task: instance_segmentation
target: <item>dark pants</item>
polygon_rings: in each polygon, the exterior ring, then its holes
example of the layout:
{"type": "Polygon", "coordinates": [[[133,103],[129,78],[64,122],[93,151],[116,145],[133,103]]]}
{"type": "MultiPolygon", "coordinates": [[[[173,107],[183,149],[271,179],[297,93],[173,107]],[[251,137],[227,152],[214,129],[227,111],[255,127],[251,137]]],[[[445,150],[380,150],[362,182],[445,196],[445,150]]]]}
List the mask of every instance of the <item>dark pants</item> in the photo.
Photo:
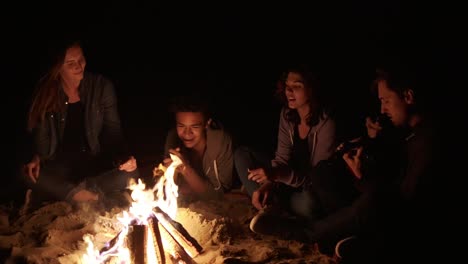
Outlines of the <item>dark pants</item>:
{"type": "Polygon", "coordinates": [[[359,195],[360,191],[356,188],[354,176],[350,174],[343,160],[328,159],[330,160],[325,160],[318,163],[304,185],[304,190],[312,196],[319,204],[322,216],[328,215],[343,207],[349,206],[359,195]]]}
{"type": "Polygon", "coordinates": [[[248,179],[249,169],[264,168],[271,168],[270,158],[264,153],[257,151],[245,146],[241,146],[236,149],[234,153],[234,165],[238,176],[242,184],[246,190],[249,196],[251,197],[254,191],[257,190],[260,185],[256,182],[248,179]]]}
{"type": "Polygon", "coordinates": [[[92,157],[78,156],[73,158],[52,160],[48,161],[42,163],[39,177],[37,183],[31,185],[33,202],[38,203],[48,201],[58,201],[70,199],[75,192],[84,189],[103,194],[125,190],[131,178],[137,179],[139,176],[139,169],[132,172],[121,171],[110,166],[105,166],[100,159],[92,157]]]}
{"type": "MultiPolygon", "coordinates": [[[[277,184],[273,194],[272,200],[270,202],[294,215],[298,215],[307,219],[315,218],[315,213],[317,204],[313,196],[310,192],[303,191],[302,188],[294,188],[285,184],[281,183],[277,184]]],[[[237,173],[241,182],[245,188],[249,196],[251,197],[254,191],[258,189],[260,185],[256,182],[248,179],[248,169],[264,168],[269,169],[271,168],[271,158],[266,154],[245,146],[238,147],[234,154],[234,162],[237,173]]]]}

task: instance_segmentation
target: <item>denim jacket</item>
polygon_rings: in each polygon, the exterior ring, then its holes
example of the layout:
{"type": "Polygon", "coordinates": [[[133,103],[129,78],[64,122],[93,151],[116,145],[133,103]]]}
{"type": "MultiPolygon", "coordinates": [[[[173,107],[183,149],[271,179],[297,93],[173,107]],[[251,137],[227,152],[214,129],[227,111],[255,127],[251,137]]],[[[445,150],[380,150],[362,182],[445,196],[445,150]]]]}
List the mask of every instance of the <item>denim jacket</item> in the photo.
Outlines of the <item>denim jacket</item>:
{"type": "MultiPolygon", "coordinates": [[[[83,104],[85,113],[85,128],[88,147],[91,155],[96,155],[101,153],[104,149],[112,153],[117,150],[116,148],[122,146],[123,140],[123,135],[118,111],[116,94],[115,93],[113,83],[102,75],[85,72],[84,77],[79,86],[80,99],[83,104]]],[[[54,113],[47,113],[45,119],[39,123],[37,127],[33,129],[34,145],[34,152],[39,155],[41,160],[53,159],[56,153],[63,136],[67,114],[67,106],[63,113],[58,112],[54,113]]],[[[60,99],[66,106],[68,103],[68,99],[63,89],[59,89],[60,99]]]]}

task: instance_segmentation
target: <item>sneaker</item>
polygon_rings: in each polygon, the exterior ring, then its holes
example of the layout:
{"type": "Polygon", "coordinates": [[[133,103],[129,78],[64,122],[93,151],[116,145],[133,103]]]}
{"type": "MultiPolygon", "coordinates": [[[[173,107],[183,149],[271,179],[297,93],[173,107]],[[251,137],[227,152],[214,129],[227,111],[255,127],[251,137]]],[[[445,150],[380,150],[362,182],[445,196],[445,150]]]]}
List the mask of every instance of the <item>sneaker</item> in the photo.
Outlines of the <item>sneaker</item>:
{"type": "Polygon", "coordinates": [[[355,244],[357,238],[354,236],[350,236],[338,241],[335,247],[335,256],[338,260],[342,260],[345,256],[345,258],[351,255],[352,255],[353,244],[355,244]]]}
{"type": "Polygon", "coordinates": [[[274,236],[286,240],[296,240],[302,242],[307,242],[308,240],[304,231],[304,226],[301,222],[294,218],[283,215],[277,210],[270,208],[266,208],[259,211],[252,219],[249,226],[250,230],[256,234],[274,236]]]}
{"type": "Polygon", "coordinates": [[[378,259],[376,253],[375,243],[371,244],[366,243],[363,239],[355,236],[351,236],[343,239],[337,242],[335,247],[335,251],[334,258],[338,263],[343,264],[352,264],[357,263],[361,264],[374,263],[394,263],[393,261],[387,262],[391,258],[382,259],[378,259]]]}

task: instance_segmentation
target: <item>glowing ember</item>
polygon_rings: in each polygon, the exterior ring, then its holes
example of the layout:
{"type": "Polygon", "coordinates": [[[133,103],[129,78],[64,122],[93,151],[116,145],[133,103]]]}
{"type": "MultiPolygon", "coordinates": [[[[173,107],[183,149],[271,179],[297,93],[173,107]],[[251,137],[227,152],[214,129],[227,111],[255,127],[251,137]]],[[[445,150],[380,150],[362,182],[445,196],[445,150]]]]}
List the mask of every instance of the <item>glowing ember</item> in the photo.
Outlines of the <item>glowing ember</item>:
{"type": "MultiPolygon", "coordinates": [[[[168,215],[171,219],[175,218],[177,211],[178,186],[174,183],[174,174],[177,167],[183,163],[178,157],[171,154],[171,158],[173,161],[167,169],[161,165],[158,167],[165,173],[155,185],[153,189],[147,189],[145,184],[138,178],[138,183],[132,182],[129,185],[133,201],[128,211],[123,211],[122,216],[117,218],[123,225],[122,229],[116,237],[107,243],[103,249],[99,250],[95,249],[90,235],[86,235],[83,239],[87,244],[87,251],[82,258],[83,263],[101,264],[106,262],[112,256],[113,262],[122,264],[133,263],[132,254],[128,247],[128,235],[133,232],[133,236],[143,236],[145,256],[142,257],[146,263],[163,263],[165,260],[158,259],[157,244],[155,235],[160,236],[164,250],[168,253],[175,259],[180,259],[185,257],[181,256],[181,250],[176,248],[181,246],[175,237],[166,229],[171,227],[164,215],[168,215]]],[[[189,250],[192,256],[197,253],[189,250]]]]}

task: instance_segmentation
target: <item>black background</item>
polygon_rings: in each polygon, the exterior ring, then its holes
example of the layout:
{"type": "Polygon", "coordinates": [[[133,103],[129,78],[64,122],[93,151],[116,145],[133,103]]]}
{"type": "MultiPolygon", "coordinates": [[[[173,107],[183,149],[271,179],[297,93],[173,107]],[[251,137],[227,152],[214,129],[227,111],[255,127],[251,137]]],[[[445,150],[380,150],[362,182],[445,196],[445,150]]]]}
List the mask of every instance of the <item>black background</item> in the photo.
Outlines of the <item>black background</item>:
{"type": "Polygon", "coordinates": [[[305,61],[314,64],[327,90],[333,94],[348,134],[360,133],[362,126],[362,119],[371,107],[368,90],[376,65],[382,58],[407,57],[430,69],[426,75],[434,78],[441,110],[457,111],[464,106],[455,103],[462,88],[461,82],[466,74],[463,62],[466,58],[466,20],[461,8],[447,1],[437,3],[400,1],[323,1],[299,5],[292,2],[262,5],[225,3],[213,5],[175,3],[171,5],[115,3],[110,4],[87,4],[79,2],[70,4],[22,3],[1,9],[3,97],[2,110],[3,114],[2,127],[5,147],[2,151],[8,164],[8,170],[3,175],[2,199],[9,200],[19,194],[13,172],[21,162],[26,143],[25,118],[33,86],[45,69],[48,47],[69,32],[79,33],[84,43],[88,70],[104,74],[115,83],[123,127],[129,142],[134,147],[137,157],[159,156],[162,150],[165,132],[172,123],[167,111],[167,101],[174,95],[197,89],[206,94],[212,103],[215,116],[222,121],[240,143],[254,144],[270,149],[274,148],[279,107],[273,96],[276,80],[286,64],[292,61],[305,61]]]}

